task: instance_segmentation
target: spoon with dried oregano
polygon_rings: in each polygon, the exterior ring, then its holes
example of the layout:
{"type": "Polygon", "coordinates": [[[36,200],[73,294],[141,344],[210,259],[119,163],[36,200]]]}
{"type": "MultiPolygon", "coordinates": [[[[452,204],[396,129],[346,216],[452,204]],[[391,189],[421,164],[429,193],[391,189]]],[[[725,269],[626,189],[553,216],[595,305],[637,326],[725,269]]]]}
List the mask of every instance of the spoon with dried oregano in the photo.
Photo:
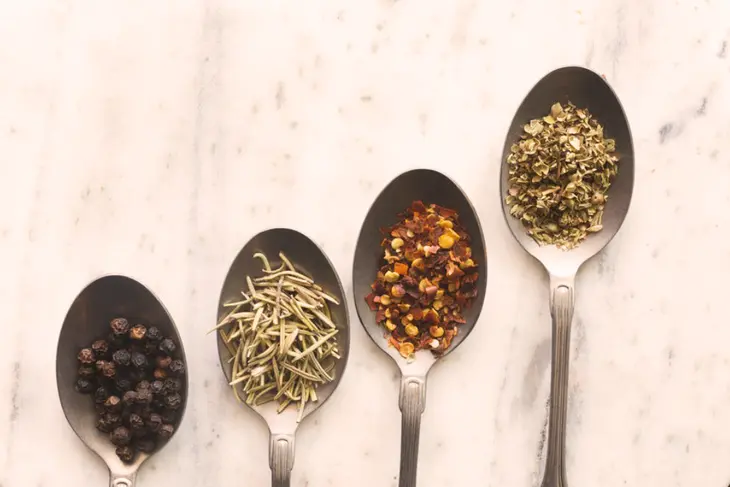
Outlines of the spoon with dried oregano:
{"type": "Polygon", "coordinates": [[[218,306],[217,339],[221,366],[235,397],[259,414],[266,422],[270,431],[270,463],[273,487],[288,487],[294,460],[294,435],[300,422],[318,408],[330,397],[343,375],[349,350],[349,320],[344,291],[332,265],[320,248],[305,235],[290,229],[276,228],[259,233],[246,244],[233,262],[224,282],[218,306]]]}
{"type": "Polygon", "coordinates": [[[550,403],[546,464],[542,487],[565,487],[565,434],[571,324],[574,307],[574,283],[577,272],[584,262],[602,250],[618,231],[628,211],[633,189],[634,167],[633,144],[629,125],[618,98],[602,77],[580,66],[556,69],[541,79],[527,95],[515,114],[504,144],[501,177],[502,208],[505,218],[514,236],[525,250],[541,262],[550,275],[550,308],[552,319],[552,361],[550,403]]]}

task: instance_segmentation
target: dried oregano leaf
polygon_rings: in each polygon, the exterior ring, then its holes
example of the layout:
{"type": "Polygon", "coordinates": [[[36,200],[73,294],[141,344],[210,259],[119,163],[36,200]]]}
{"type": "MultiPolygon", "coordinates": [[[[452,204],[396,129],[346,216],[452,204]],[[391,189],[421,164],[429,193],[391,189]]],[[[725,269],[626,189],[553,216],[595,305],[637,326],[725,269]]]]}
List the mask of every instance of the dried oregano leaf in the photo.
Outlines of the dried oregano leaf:
{"type": "Polygon", "coordinates": [[[618,170],[614,139],[605,139],[603,126],[585,109],[578,109],[570,102],[564,107],[558,102],[552,106],[549,114],[539,119],[532,120],[522,128],[524,132],[517,143],[513,144],[507,160],[509,171],[509,188],[505,200],[510,209],[510,214],[522,222],[530,236],[540,245],[555,245],[563,249],[571,249],[580,244],[588,235],[602,230],[602,218],[611,183],[618,170]]]}

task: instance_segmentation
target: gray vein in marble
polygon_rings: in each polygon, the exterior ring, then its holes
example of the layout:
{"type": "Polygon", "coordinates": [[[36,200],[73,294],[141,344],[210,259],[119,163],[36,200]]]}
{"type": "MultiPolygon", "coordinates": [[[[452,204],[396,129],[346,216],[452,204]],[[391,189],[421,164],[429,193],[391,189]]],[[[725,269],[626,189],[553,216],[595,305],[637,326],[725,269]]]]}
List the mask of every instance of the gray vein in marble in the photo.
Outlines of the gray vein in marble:
{"type": "Polygon", "coordinates": [[[699,107],[695,112],[696,116],[704,116],[706,113],[708,98],[706,95],[704,98],[703,96],[701,103],[699,107]]]}
{"type": "Polygon", "coordinates": [[[675,138],[681,133],[681,129],[675,129],[675,125],[670,122],[661,126],[659,130],[659,140],[660,144],[664,144],[668,140],[675,138]]]}
{"type": "Polygon", "coordinates": [[[625,31],[624,25],[626,21],[624,13],[625,5],[621,4],[616,11],[616,19],[615,23],[616,27],[616,34],[611,46],[612,72],[612,77],[616,79],[617,70],[620,60],[627,46],[626,32],[625,31]]]}
{"type": "Polygon", "coordinates": [[[533,409],[541,383],[550,364],[551,354],[551,337],[549,336],[540,341],[536,346],[527,367],[523,381],[521,394],[522,400],[522,406],[527,410],[533,409]]]}
{"type": "Polygon", "coordinates": [[[727,44],[729,43],[725,39],[722,43],[717,55],[717,57],[722,59],[726,57],[727,53],[727,44]]]}

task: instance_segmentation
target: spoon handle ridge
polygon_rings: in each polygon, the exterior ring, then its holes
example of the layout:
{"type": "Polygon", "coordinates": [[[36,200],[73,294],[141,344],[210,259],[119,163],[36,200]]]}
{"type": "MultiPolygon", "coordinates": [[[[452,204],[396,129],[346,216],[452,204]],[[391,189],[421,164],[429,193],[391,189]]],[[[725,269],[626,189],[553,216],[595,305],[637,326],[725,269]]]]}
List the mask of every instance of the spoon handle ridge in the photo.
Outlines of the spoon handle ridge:
{"type": "Polygon", "coordinates": [[[110,476],[110,487],[134,487],[135,483],[136,473],[122,475],[116,474],[112,472],[110,476]]]}
{"type": "Polygon", "coordinates": [[[566,279],[559,279],[551,276],[551,290],[550,301],[552,321],[552,350],[551,385],[547,450],[545,470],[542,487],[563,487],[567,485],[565,479],[565,446],[570,346],[570,337],[574,307],[574,278],[566,279]]]}
{"type": "Polygon", "coordinates": [[[270,466],[272,473],[272,487],[289,487],[291,472],[293,468],[295,448],[294,435],[288,434],[271,434],[270,439],[270,466]]]}
{"type": "Polygon", "coordinates": [[[399,487],[416,487],[417,469],[421,416],[425,408],[426,386],[425,377],[410,377],[402,377],[400,392],[399,404],[402,414],[401,449],[401,457],[399,481],[399,487]]]}

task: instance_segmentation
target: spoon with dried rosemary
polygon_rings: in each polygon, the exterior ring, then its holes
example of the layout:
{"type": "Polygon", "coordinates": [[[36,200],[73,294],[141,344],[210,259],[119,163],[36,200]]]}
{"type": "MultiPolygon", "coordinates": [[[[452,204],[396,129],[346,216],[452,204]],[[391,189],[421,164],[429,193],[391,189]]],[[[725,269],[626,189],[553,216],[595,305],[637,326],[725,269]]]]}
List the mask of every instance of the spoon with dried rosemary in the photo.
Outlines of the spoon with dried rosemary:
{"type": "Polygon", "coordinates": [[[515,114],[504,144],[501,177],[501,196],[505,218],[516,240],[545,267],[550,277],[550,307],[552,319],[552,360],[550,406],[546,461],[542,487],[565,487],[565,434],[571,326],[574,308],[574,289],[575,277],[580,267],[609,243],[622,225],[631,201],[634,176],[634,156],[631,130],[618,98],[601,76],[582,67],[565,67],[553,71],[540,80],[527,95],[515,114]]]}
{"type": "Polygon", "coordinates": [[[272,486],[288,486],[294,458],[294,433],[302,419],[319,407],[332,393],[343,373],[349,348],[349,323],[343,291],[338,278],[328,259],[312,241],[300,233],[287,229],[272,229],[257,235],[242,249],[229,270],[220,298],[218,323],[210,332],[217,331],[219,355],[226,378],[236,399],[250,407],[266,421],[270,430],[270,464],[272,471],[272,486]],[[278,256],[277,262],[270,262],[269,256],[278,256]]]}

